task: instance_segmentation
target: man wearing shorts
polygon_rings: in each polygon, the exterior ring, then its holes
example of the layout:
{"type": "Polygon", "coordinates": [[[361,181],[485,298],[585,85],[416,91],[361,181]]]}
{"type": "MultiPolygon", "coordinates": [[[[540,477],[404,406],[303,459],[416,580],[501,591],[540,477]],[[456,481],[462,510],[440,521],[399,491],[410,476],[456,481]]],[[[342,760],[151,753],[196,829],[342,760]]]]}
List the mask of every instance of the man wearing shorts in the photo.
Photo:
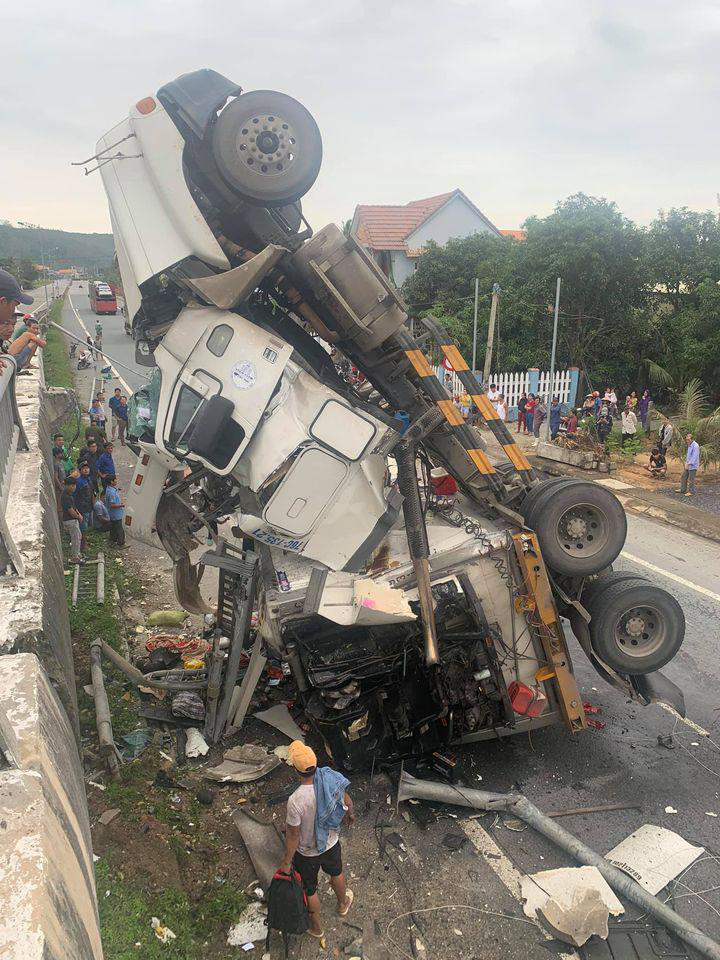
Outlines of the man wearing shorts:
{"type": "MultiPolygon", "coordinates": [[[[292,866],[300,875],[307,898],[310,922],[309,934],[318,939],[324,935],[320,921],[320,903],[317,891],[318,877],[320,869],[328,876],[337,900],[337,914],[345,917],[353,901],[353,892],[346,888],[338,829],[327,829],[326,838],[320,850],[316,830],[316,816],[318,812],[318,797],[315,781],[316,776],[327,786],[327,782],[348,783],[341,775],[329,768],[317,769],[316,754],[301,741],[293,741],[289,751],[289,760],[300,780],[300,784],[287,801],[285,855],[279,870],[288,874],[292,866]]],[[[351,825],[354,819],[352,801],[341,786],[339,805],[343,815],[342,822],[351,825]]],[[[321,825],[328,822],[328,813],[331,819],[334,811],[328,811],[326,803],[327,791],[322,789],[318,792],[321,799],[321,825]]]]}

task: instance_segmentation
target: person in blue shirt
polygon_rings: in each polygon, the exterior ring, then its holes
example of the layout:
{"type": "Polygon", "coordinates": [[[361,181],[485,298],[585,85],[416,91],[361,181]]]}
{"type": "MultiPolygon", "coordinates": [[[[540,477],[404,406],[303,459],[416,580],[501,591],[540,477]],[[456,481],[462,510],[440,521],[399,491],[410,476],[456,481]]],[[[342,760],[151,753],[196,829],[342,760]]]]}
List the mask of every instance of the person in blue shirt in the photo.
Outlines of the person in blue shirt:
{"type": "Polygon", "coordinates": [[[81,461],[78,466],[80,474],[76,479],[76,486],[74,492],[75,507],[81,516],[79,523],[82,536],[82,546],[85,547],[85,531],[91,526],[94,495],[94,484],[89,463],[85,461],[81,461]]]}
{"type": "Polygon", "coordinates": [[[112,442],[109,441],[104,444],[104,452],[97,458],[96,467],[97,472],[103,484],[103,489],[106,489],[108,477],[117,475],[112,455],[114,448],[112,442]]]}
{"type": "Polygon", "coordinates": [[[699,445],[691,433],[686,436],[687,447],[687,451],[685,463],[685,468],[682,476],[680,489],[677,492],[686,496],[693,496],[695,493],[695,477],[700,464],[700,450],[699,445]]]}
{"type": "Polygon", "coordinates": [[[105,491],[105,502],[110,518],[110,525],[109,540],[120,548],[125,548],[125,533],[123,524],[124,514],[124,506],[119,493],[116,487],[116,477],[114,475],[105,477],[106,488],[105,491]]]}
{"type": "Polygon", "coordinates": [[[113,396],[110,399],[108,404],[112,419],[112,441],[116,439],[118,426],[117,421],[117,409],[120,405],[121,388],[115,388],[113,396]]]}
{"type": "Polygon", "coordinates": [[[108,510],[102,498],[97,498],[93,507],[93,524],[94,528],[102,532],[108,532],[111,528],[111,522],[108,510]]]}
{"type": "Polygon", "coordinates": [[[117,427],[120,440],[122,446],[125,446],[125,437],[128,424],[128,399],[126,395],[122,395],[120,399],[120,403],[116,411],[117,427]]]}

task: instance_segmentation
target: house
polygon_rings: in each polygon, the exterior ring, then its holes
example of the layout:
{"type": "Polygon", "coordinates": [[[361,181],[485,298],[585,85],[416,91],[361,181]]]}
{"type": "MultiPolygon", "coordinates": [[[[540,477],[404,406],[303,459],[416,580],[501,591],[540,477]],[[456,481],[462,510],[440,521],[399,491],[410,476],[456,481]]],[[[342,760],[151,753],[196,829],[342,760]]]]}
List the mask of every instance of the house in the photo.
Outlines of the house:
{"type": "Polygon", "coordinates": [[[351,225],[351,234],[363,245],[394,284],[399,288],[416,268],[418,259],[429,241],[442,245],[452,238],[462,238],[477,233],[488,233],[500,237],[502,233],[467,197],[461,190],[457,189],[450,192],[400,205],[357,205],[351,225]]]}

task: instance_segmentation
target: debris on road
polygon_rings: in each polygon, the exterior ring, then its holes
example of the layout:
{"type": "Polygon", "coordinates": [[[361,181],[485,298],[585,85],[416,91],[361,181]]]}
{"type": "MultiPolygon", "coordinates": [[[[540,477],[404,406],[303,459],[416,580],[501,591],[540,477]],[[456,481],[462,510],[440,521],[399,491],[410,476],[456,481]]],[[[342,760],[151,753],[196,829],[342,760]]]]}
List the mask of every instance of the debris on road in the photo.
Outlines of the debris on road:
{"type": "Polygon", "coordinates": [[[605,858],[619,869],[628,874],[649,893],[656,894],[694,862],[704,851],[703,847],[693,846],[678,834],[664,828],[651,824],[645,824],[622,841],[606,854],[605,858]]]}
{"type": "Polygon", "coordinates": [[[113,808],[105,811],[98,817],[98,821],[104,825],[109,825],[116,817],[120,815],[121,811],[119,808],[113,808]]]}
{"type": "Polygon", "coordinates": [[[607,938],[609,915],[617,916],[624,913],[624,908],[596,867],[584,866],[575,868],[564,868],[539,872],[522,878],[521,892],[526,916],[536,919],[555,937],[574,946],[583,946],[592,935],[607,938]]]}
{"type": "Polygon", "coordinates": [[[267,913],[266,907],[258,901],[252,901],[241,914],[237,922],[228,930],[227,945],[241,947],[245,949],[247,944],[259,941],[265,940],[267,933],[266,917],[267,913]]]}
{"type": "Polygon", "coordinates": [[[146,622],[147,626],[182,626],[188,618],[187,612],[183,610],[156,610],[147,615],[146,622]]]}
{"type": "Polygon", "coordinates": [[[255,718],[260,720],[272,726],[287,736],[291,741],[300,740],[304,742],[305,738],[305,734],[295,722],[292,718],[286,704],[278,704],[268,709],[254,714],[255,718]]]}
{"type": "Polygon", "coordinates": [[[204,756],[209,752],[209,747],[199,729],[195,727],[189,727],[186,731],[186,736],[185,755],[190,758],[195,758],[199,756],[204,756]]]}
{"type": "Polygon", "coordinates": [[[246,811],[238,809],[232,815],[233,820],[240,834],[249,856],[261,887],[266,893],[278,864],[282,861],[284,850],[284,842],[275,824],[263,821],[246,811]]]}
{"type": "Polygon", "coordinates": [[[177,939],[175,933],[168,927],[162,924],[158,917],[151,917],[151,926],[158,940],[159,940],[164,944],[177,939]]]}
{"type": "Polygon", "coordinates": [[[205,769],[203,773],[203,777],[223,782],[232,782],[239,783],[252,782],[262,778],[281,763],[280,758],[271,753],[267,752],[265,748],[257,745],[247,744],[225,751],[223,761],[217,766],[205,769]]]}

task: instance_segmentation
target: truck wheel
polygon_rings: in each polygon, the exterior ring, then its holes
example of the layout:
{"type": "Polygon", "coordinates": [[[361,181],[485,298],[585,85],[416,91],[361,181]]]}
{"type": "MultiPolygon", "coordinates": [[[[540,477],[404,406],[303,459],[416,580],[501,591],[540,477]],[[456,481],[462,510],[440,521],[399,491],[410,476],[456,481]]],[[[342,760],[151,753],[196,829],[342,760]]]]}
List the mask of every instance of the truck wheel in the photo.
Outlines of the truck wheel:
{"type": "Polygon", "coordinates": [[[679,603],[666,591],[652,583],[634,580],[627,580],[609,585],[592,604],[595,609],[589,626],[591,643],[600,658],[618,672],[630,675],[647,674],[658,670],[673,658],[683,642],[685,629],[685,618],[679,603]]]}
{"type": "Polygon", "coordinates": [[[262,206],[278,207],[298,201],[310,188],[318,175],[322,158],[322,141],[319,129],[311,114],[296,100],[280,92],[259,90],[243,94],[228,104],[215,122],[212,133],[212,151],[220,173],[227,183],[248,202],[262,206]]]}
{"type": "Polygon", "coordinates": [[[610,571],[599,575],[598,579],[591,582],[586,585],[580,598],[581,602],[592,616],[599,597],[610,586],[614,584],[630,580],[636,580],[647,583],[650,582],[647,578],[629,571],[620,570],[622,571],[610,571]]]}
{"type": "Polygon", "coordinates": [[[520,512],[527,522],[533,507],[540,497],[547,493],[548,489],[560,483],[564,482],[567,478],[563,477],[553,477],[541,482],[532,488],[526,496],[520,507],[520,512]]]}
{"type": "Polygon", "coordinates": [[[577,577],[596,574],[615,560],[624,546],[627,530],[627,520],[621,504],[610,491],[591,482],[579,480],[554,486],[534,503],[528,523],[535,530],[547,565],[558,573],[577,577]]]}

